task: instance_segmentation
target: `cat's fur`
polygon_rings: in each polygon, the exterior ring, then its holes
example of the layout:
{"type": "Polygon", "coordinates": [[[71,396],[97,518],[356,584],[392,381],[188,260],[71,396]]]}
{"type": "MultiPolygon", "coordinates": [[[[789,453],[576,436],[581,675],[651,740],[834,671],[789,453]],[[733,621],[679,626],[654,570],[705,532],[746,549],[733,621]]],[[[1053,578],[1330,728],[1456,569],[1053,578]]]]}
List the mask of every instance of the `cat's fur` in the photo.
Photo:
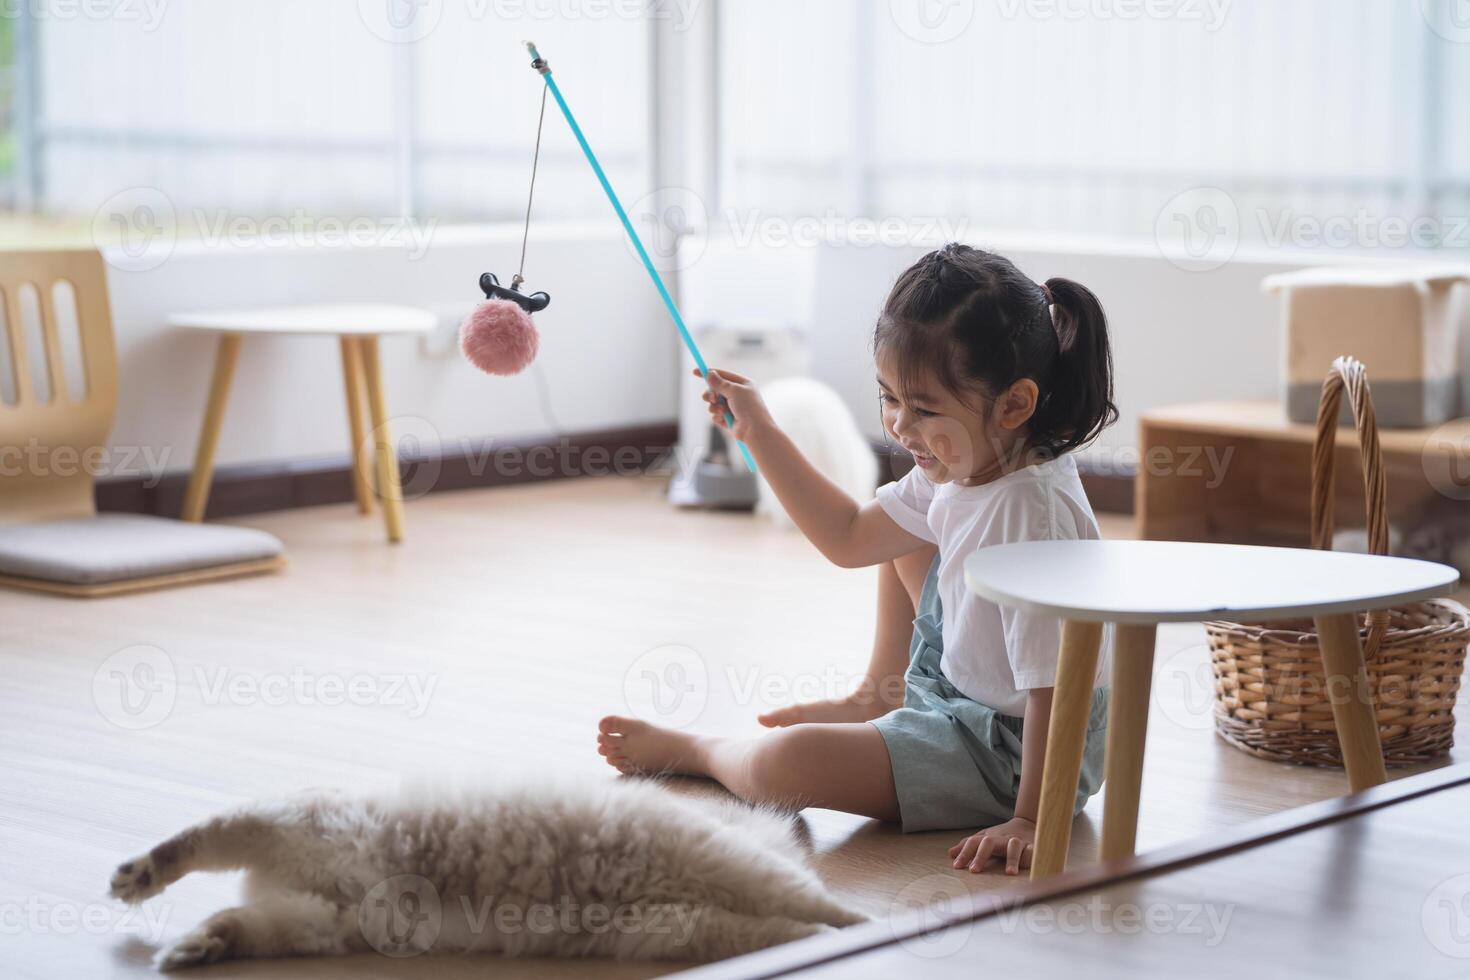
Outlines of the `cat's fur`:
{"type": "Polygon", "coordinates": [[[141,903],[191,871],[247,870],[245,905],[216,913],[159,958],[161,969],[174,969],[229,959],[342,954],[375,950],[388,954],[481,952],[512,956],[602,956],[639,960],[711,960],[733,956],[863,921],[834,900],[807,864],[789,816],[731,801],[685,798],[646,780],[579,785],[520,785],[492,792],[455,793],[426,802],[399,795],[374,800],[319,793],[272,805],[251,805],[190,828],[119,867],[111,882],[112,895],[130,903],[141,903]]]}
{"type": "MultiPolygon", "coordinates": [[[[1394,524],[1389,526],[1389,554],[1438,562],[1452,566],[1460,572],[1462,579],[1470,580],[1470,502],[1446,497],[1434,497],[1423,507],[1410,515],[1402,529],[1394,524]]],[[[1348,528],[1334,533],[1333,550],[1365,553],[1369,551],[1366,531],[1360,528],[1348,528]]]]}
{"type": "MultiPolygon", "coordinates": [[[[878,484],[879,468],[872,444],[863,435],[846,403],[838,393],[826,384],[808,377],[793,376],[781,378],[763,386],[762,396],[774,420],[816,469],[860,503],[872,498],[878,484]]],[[[778,527],[793,528],[794,524],[764,477],[758,474],[757,515],[769,518],[778,527]]]]}
{"type": "Polygon", "coordinates": [[[1434,498],[1418,514],[1405,536],[1402,554],[1452,565],[1460,571],[1462,578],[1470,579],[1470,502],[1442,496],[1434,498]]]}

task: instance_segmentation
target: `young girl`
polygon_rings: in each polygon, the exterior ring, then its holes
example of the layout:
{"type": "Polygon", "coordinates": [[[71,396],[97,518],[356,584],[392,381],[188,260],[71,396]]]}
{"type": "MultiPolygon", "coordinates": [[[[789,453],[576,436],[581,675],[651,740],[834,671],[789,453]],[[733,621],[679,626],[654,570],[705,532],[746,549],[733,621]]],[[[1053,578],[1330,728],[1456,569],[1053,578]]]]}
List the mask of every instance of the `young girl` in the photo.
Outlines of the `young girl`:
{"type": "MultiPolygon", "coordinates": [[[[772,421],[752,383],[738,375],[713,370],[706,399],[719,425],[726,404],[734,418],[733,435],[745,442],[792,520],[827,558],[844,568],[881,564],[877,637],[866,679],[849,698],[783,709],[760,718],[778,731],[757,739],[706,737],[617,716],[602,719],[598,751],[622,772],[671,772],[712,777],[744,800],[830,808],[901,823],[904,831],[982,827],[949,850],[953,866],[979,872],[996,858],[1010,875],[1029,865],[1060,640],[1060,621],[996,605],[968,592],[963,581],[963,559],[978,548],[1014,541],[1100,537],[1070,452],[1087,443],[1116,418],[1106,320],[1095,294],[1066,278],[1036,284],[1001,256],[954,243],[926,255],[899,277],[876,325],[874,346],[885,430],[915,458],[910,474],[881,488],[875,501],[861,506],[819,474],[772,421]]],[[[1106,644],[1097,673],[1076,809],[1100,787],[1107,704],[1106,644]]]]}

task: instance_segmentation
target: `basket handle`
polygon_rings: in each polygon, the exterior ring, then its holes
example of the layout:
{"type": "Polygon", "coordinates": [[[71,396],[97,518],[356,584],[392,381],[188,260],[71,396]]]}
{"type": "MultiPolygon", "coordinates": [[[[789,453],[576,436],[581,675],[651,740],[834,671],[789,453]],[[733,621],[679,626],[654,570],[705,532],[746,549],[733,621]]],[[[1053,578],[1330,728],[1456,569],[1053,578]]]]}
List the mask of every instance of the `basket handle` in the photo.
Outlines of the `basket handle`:
{"type": "MultiPolygon", "coordinates": [[[[1389,548],[1385,471],[1376,418],[1368,383],[1366,366],[1355,358],[1343,355],[1334,361],[1322,388],[1312,457],[1311,502],[1312,547],[1321,550],[1331,550],[1334,521],[1334,458],[1340,401],[1346,391],[1354,419],[1361,452],[1367,510],[1368,546],[1373,555],[1387,556],[1389,548]]],[[[1389,610],[1378,610],[1365,616],[1369,633],[1365,647],[1365,658],[1372,658],[1377,652],[1389,625],[1389,610]]]]}

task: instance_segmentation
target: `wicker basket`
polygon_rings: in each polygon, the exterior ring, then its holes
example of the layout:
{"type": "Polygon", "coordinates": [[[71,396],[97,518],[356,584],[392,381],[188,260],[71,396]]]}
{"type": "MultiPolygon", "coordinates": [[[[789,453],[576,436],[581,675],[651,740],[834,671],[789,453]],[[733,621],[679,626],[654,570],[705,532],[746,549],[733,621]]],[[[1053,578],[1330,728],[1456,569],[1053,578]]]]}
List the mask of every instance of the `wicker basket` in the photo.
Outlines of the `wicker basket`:
{"type": "MultiPolygon", "coordinates": [[[[1215,719],[1218,734],[1233,745],[1263,759],[1312,765],[1343,765],[1316,634],[1310,621],[1247,625],[1216,621],[1207,624],[1216,694],[1215,719]]],[[[1420,762],[1444,755],[1453,744],[1454,710],[1470,634],[1470,611],[1454,601],[1433,600],[1367,614],[1362,632],[1367,673],[1386,763],[1394,766],[1420,762]]],[[[1335,361],[1322,390],[1312,462],[1312,547],[1330,549],[1333,530],[1333,460],[1339,404],[1346,390],[1362,449],[1370,551],[1382,555],[1388,552],[1386,481],[1376,422],[1363,364],[1346,356],[1335,361]]]]}

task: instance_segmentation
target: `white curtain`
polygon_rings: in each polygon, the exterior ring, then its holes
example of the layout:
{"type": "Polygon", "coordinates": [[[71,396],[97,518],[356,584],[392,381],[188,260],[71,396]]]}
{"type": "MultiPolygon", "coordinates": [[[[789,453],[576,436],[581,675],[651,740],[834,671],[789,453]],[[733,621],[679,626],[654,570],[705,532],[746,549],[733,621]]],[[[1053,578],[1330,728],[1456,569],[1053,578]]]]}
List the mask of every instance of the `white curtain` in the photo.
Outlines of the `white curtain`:
{"type": "MultiPolygon", "coordinates": [[[[606,168],[631,191],[648,187],[650,71],[647,21],[626,5],[603,8],[604,16],[558,17],[556,5],[462,0],[169,0],[157,19],[63,17],[44,11],[34,18],[40,51],[40,156],[45,211],[84,214],[124,187],[157,187],[180,209],[225,209],[245,216],[286,215],[302,209],[312,215],[385,217],[403,214],[440,221],[518,219],[524,206],[542,81],[530,67],[522,39],[539,43],[606,168]],[[413,18],[394,41],[384,12],[397,4],[413,18]]],[[[606,206],[554,104],[549,103],[536,212],[544,218],[602,217],[606,206]]]]}
{"type": "Polygon", "coordinates": [[[1261,241],[1286,216],[1336,217],[1367,209],[1372,220],[1432,214],[1453,221],[1470,202],[1470,27],[1444,38],[1429,25],[1435,0],[1158,0],[738,0],[722,4],[722,203],[732,211],[883,217],[963,216],[974,229],[1019,229],[1126,235],[1151,235],[1161,209],[1174,195],[1198,187],[1222,187],[1241,210],[1241,241],[1261,241]]]}

